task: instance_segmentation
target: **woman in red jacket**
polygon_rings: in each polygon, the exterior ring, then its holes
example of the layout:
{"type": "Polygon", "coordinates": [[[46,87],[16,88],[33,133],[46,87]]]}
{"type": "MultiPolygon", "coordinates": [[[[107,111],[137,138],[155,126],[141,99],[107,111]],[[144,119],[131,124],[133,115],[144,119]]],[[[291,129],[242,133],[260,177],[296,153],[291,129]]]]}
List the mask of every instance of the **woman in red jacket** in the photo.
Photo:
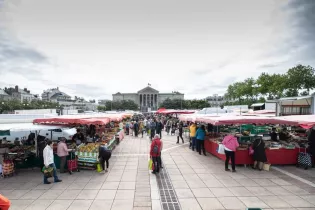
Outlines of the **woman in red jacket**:
{"type": "Polygon", "coordinates": [[[150,158],[152,159],[153,163],[153,172],[151,173],[155,174],[158,173],[161,166],[160,158],[161,154],[162,146],[162,141],[160,140],[160,136],[157,134],[156,134],[153,139],[151,144],[150,151],[150,158]]]}

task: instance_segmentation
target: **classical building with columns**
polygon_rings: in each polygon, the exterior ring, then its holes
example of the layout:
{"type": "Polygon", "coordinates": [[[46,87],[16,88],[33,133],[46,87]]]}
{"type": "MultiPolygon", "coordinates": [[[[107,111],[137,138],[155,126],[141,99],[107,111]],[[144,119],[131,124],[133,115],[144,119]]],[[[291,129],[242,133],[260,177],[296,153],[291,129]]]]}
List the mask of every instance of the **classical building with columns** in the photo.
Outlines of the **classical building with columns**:
{"type": "Polygon", "coordinates": [[[118,92],[118,93],[112,95],[113,97],[113,101],[122,100],[131,100],[140,106],[139,107],[140,111],[145,112],[149,111],[149,110],[153,111],[158,109],[159,108],[159,104],[161,103],[168,98],[171,99],[179,99],[184,100],[184,94],[178,92],[166,93],[159,93],[159,91],[150,87],[151,86],[147,86],[136,93],[122,93],[118,92]]]}

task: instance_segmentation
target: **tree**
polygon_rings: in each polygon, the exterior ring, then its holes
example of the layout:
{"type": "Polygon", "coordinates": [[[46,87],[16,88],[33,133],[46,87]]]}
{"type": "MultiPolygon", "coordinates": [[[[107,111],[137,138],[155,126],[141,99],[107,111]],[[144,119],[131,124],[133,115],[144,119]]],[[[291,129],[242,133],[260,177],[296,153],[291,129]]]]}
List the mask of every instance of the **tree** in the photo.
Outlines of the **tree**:
{"type": "Polygon", "coordinates": [[[173,99],[167,98],[167,99],[163,101],[160,105],[160,108],[173,109],[200,109],[205,108],[210,106],[206,100],[196,100],[198,99],[191,100],[173,99]]]}
{"type": "Polygon", "coordinates": [[[315,79],[314,68],[313,68],[310,66],[304,66],[299,64],[299,65],[289,69],[287,73],[288,80],[287,81],[287,86],[289,90],[290,88],[290,94],[291,92],[295,93],[302,89],[306,89],[306,90],[309,94],[310,89],[314,88],[315,86],[315,79]]]}

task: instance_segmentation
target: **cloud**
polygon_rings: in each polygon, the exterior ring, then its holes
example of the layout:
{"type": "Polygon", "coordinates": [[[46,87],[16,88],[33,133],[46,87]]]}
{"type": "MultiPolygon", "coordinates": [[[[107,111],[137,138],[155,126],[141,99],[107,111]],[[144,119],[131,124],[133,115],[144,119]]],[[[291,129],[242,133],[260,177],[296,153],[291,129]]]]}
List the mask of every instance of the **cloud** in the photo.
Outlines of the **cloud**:
{"type": "Polygon", "coordinates": [[[309,0],[290,0],[285,9],[289,9],[290,14],[290,25],[293,30],[293,37],[296,43],[291,47],[295,47],[299,48],[298,53],[299,57],[308,60],[313,60],[315,56],[315,41],[314,37],[315,31],[315,1],[309,0]]]}

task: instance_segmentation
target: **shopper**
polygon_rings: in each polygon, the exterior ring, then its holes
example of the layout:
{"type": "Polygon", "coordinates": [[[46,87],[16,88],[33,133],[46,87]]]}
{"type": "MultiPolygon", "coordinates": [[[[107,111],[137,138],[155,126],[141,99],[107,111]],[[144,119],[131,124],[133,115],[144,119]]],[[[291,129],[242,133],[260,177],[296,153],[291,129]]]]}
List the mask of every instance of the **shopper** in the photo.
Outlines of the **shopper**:
{"type": "Polygon", "coordinates": [[[310,129],[309,132],[308,138],[309,152],[311,154],[312,158],[312,167],[314,167],[315,163],[315,127],[314,127],[310,129]]]}
{"type": "MultiPolygon", "coordinates": [[[[67,158],[68,154],[69,156],[69,151],[72,151],[72,149],[68,149],[67,146],[66,142],[66,138],[62,137],[61,140],[58,145],[57,150],[57,155],[59,156],[60,160],[60,173],[65,173],[65,171],[64,171],[67,158]]],[[[71,173],[71,171],[68,172],[71,173]]]]}
{"type": "MultiPolygon", "coordinates": [[[[53,172],[54,182],[59,182],[63,181],[59,179],[57,175],[56,167],[54,161],[53,148],[53,144],[51,140],[48,140],[47,142],[47,146],[45,148],[43,152],[44,164],[46,168],[52,167],[53,168],[53,172]]],[[[44,184],[52,184],[48,181],[48,177],[44,175],[44,184]]]]}
{"type": "Polygon", "coordinates": [[[197,128],[195,123],[193,121],[189,128],[190,134],[190,147],[194,152],[194,150],[196,146],[196,134],[197,128]]]}
{"type": "Polygon", "coordinates": [[[108,172],[109,168],[109,160],[111,157],[111,150],[108,149],[105,145],[105,143],[102,143],[99,147],[99,157],[98,157],[99,159],[103,170],[102,173],[108,172]],[[106,170],[105,167],[105,161],[106,163],[106,170]]]}
{"type": "Polygon", "coordinates": [[[156,128],[156,120],[155,119],[151,122],[150,127],[150,138],[152,142],[153,137],[154,139],[156,128]]]}
{"type": "Polygon", "coordinates": [[[160,134],[159,135],[162,140],[162,133],[163,125],[161,121],[162,120],[158,120],[156,126],[156,134],[160,134]]]}
{"type": "Polygon", "coordinates": [[[159,173],[161,162],[160,164],[161,157],[162,141],[161,143],[160,136],[157,134],[155,134],[152,140],[151,146],[150,149],[150,158],[152,159],[153,163],[153,174],[159,173]]]}
{"type": "Polygon", "coordinates": [[[206,156],[205,148],[204,143],[205,138],[206,134],[205,127],[206,126],[202,125],[198,129],[196,133],[196,140],[197,150],[201,156],[201,150],[203,150],[203,154],[206,156]]]}
{"type": "Polygon", "coordinates": [[[127,121],[125,126],[126,134],[127,135],[129,135],[130,126],[130,122],[128,121],[127,121]]]}
{"type": "Polygon", "coordinates": [[[265,151],[265,145],[264,141],[260,138],[256,138],[254,142],[253,143],[252,147],[254,151],[253,156],[254,162],[253,169],[259,169],[261,171],[263,169],[263,165],[266,161],[267,163],[267,159],[265,151]]]}
{"type": "Polygon", "coordinates": [[[183,132],[183,126],[182,121],[180,124],[179,122],[178,128],[177,143],[178,144],[179,144],[179,140],[181,137],[182,143],[184,143],[183,136],[182,138],[183,132]]]}
{"type": "Polygon", "coordinates": [[[235,167],[235,152],[237,148],[238,146],[239,148],[239,144],[236,137],[232,135],[227,135],[224,139],[222,143],[224,146],[226,156],[225,165],[225,169],[226,171],[230,171],[230,169],[228,167],[230,159],[231,159],[232,165],[232,172],[236,172],[235,167]]]}
{"type": "Polygon", "coordinates": [[[139,129],[139,125],[137,120],[134,124],[133,129],[134,129],[135,137],[138,137],[139,129]]]}

